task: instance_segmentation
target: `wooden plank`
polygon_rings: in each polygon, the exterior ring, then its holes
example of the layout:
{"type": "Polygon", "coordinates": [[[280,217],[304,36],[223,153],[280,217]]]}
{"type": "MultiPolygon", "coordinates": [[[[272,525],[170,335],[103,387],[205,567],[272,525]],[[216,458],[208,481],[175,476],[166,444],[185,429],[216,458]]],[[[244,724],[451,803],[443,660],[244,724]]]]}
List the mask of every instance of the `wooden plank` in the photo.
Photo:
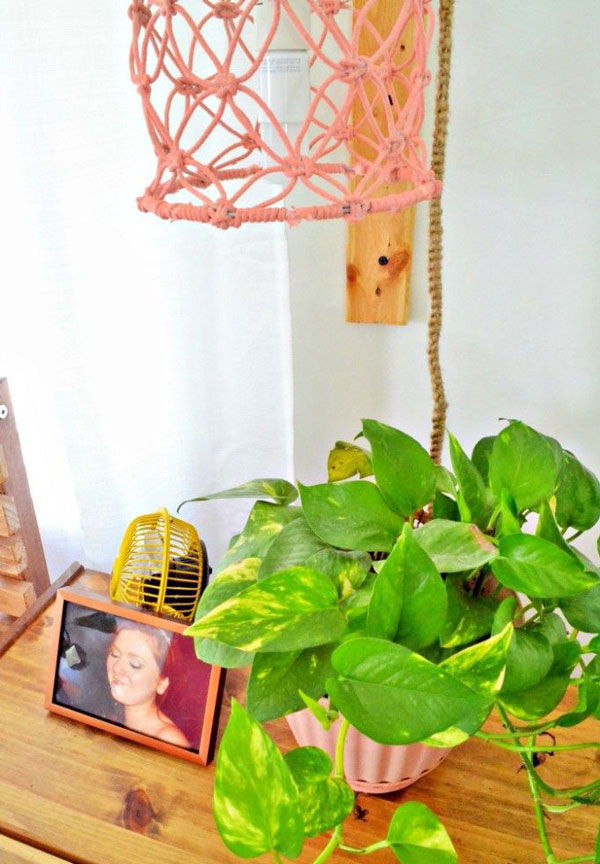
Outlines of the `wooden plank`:
{"type": "Polygon", "coordinates": [[[0,487],[3,488],[6,481],[8,477],[8,466],[5,452],[1,443],[0,445],[0,487]]]}
{"type": "MultiPolygon", "coordinates": [[[[16,839],[77,864],[122,864],[126,862],[232,864],[240,861],[227,851],[217,834],[212,815],[213,766],[203,768],[46,713],[42,706],[54,608],[47,608],[0,659],[0,831],[16,839]]],[[[349,817],[344,834],[347,844],[362,848],[384,837],[394,808],[408,800],[422,801],[432,808],[447,827],[459,854],[460,864],[530,864],[543,860],[524,772],[517,773],[519,757],[475,739],[455,750],[439,768],[406,790],[379,798],[361,794],[359,805],[366,811],[364,821],[349,817]]],[[[597,824],[597,809],[582,807],[565,816],[552,818],[548,829],[558,858],[588,855],[594,847],[597,824]]],[[[545,780],[554,785],[582,784],[597,777],[598,763],[594,751],[582,750],[556,755],[540,768],[545,780]]],[[[589,720],[580,726],[559,732],[559,743],[573,743],[597,737],[597,721],[589,720]]],[[[280,720],[265,726],[284,751],[295,745],[286,723],[280,720]]],[[[80,571],[75,585],[107,592],[108,576],[80,571]]],[[[232,670],[228,677],[225,702],[243,693],[245,670],[232,670]]],[[[325,844],[323,837],[308,840],[297,864],[309,864],[325,844]]],[[[396,860],[389,849],[369,855],[369,864],[393,864],[396,860]]],[[[348,855],[335,851],[330,864],[348,864],[348,855]]],[[[566,704],[573,705],[576,694],[570,692],[566,704]]],[[[224,711],[221,730],[228,716],[224,711]]]]}
{"type": "Polygon", "coordinates": [[[44,592],[49,584],[49,577],[44,553],[26,472],[7,380],[0,377],[0,406],[6,406],[0,415],[5,419],[0,419],[0,448],[4,453],[4,471],[3,492],[14,500],[20,523],[20,534],[26,550],[28,563],[27,580],[33,585],[36,595],[44,592]]]}
{"type": "MultiPolygon", "coordinates": [[[[346,320],[350,322],[404,325],[408,320],[408,314],[415,217],[415,208],[411,207],[397,213],[384,213],[367,216],[362,221],[349,224],[347,245],[346,320]]],[[[381,34],[389,33],[398,15],[397,3],[379,2],[369,11],[368,18],[375,31],[381,34]]],[[[363,26],[359,35],[358,52],[359,56],[372,56],[379,44],[373,30],[363,26]]],[[[368,141],[375,141],[375,133],[363,126],[360,131],[364,139],[352,143],[361,157],[373,160],[377,151],[368,141]]],[[[366,84],[365,89],[378,125],[383,134],[387,134],[387,124],[384,108],[375,96],[374,86],[366,84]]],[[[414,20],[412,16],[393,62],[399,64],[411,53],[414,42],[414,20]]],[[[383,184],[370,197],[399,194],[407,190],[408,184],[404,182],[383,184]]],[[[400,109],[406,103],[407,91],[397,80],[388,96],[400,109]]],[[[359,127],[365,115],[362,101],[356,99],[353,108],[353,123],[355,128],[359,127]]],[[[353,0],[354,19],[365,4],[366,0],[353,0]]]]}
{"type": "Polygon", "coordinates": [[[34,587],[31,582],[0,575],[0,611],[16,617],[25,612],[28,608],[32,606],[36,599],[34,587]]]}
{"type": "Polygon", "coordinates": [[[13,535],[21,529],[15,502],[12,496],[0,494],[0,537],[8,537],[13,535]]]}
{"type": "Polygon", "coordinates": [[[7,836],[0,835],[0,861],[4,864],[71,864],[64,858],[59,858],[38,849],[21,843],[7,836]]]}
{"type": "Polygon", "coordinates": [[[6,621],[0,622],[0,658],[28,627],[47,607],[54,599],[58,590],[69,584],[83,571],[83,566],[75,561],[58,579],[51,583],[44,593],[15,621],[8,625],[6,621]]]}
{"type": "Polygon", "coordinates": [[[27,557],[24,543],[20,536],[14,536],[9,538],[0,538],[0,575],[10,576],[16,578],[24,578],[24,574],[27,567],[27,557]]]}

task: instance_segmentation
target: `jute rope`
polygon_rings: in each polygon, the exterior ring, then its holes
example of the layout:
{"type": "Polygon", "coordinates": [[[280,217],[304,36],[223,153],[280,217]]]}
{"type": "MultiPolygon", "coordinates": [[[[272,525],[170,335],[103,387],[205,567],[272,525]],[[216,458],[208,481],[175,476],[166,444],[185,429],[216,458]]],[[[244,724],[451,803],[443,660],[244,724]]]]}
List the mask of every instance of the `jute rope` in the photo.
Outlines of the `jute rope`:
{"type": "MultiPolygon", "coordinates": [[[[432,425],[430,443],[430,454],[435,463],[440,464],[443,446],[447,408],[447,403],[442,375],[439,352],[442,323],[442,267],[443,245],[442,208],[441,195],[430,202],[429,228],[428,277],[430,304],[430,313],[428,323],[428,360],[433,400],[432,425]]],[[[437,179],[442,182],[444,174],[449,108],[449,92],[452,44],[452,25],[454,0],[439,0],[439,66],[436,85],[436,100],[434,133],[432,153],[432,168],[437,179]]]]}

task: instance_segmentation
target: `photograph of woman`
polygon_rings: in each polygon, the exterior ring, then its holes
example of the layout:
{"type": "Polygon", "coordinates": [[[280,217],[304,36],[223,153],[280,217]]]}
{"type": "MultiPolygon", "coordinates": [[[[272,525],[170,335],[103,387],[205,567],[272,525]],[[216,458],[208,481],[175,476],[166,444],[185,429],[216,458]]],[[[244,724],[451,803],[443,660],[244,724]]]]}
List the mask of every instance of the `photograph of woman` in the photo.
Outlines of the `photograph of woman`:
{"type": "Polygon", "coordinates": [[[196,659],[192,638],[146,623],[98,610],[94,611],[68,601],[65,606],[60,639],[59,657],[53,698],[57,704],[171,745],[198,752],[212,667],[196,659]]]}
{"type": "Polygon", "coordinates": [[[163,674],[171,642],[171,635],[165,631],[145,626],[136,622],[121,621],[108,650],[106,665],[108,680],[112,697],[123,709],[123,726],[173,744],[188,748],[190,744],[183,732],[159,709],[158,700],[165,695],[170,684],[169,676],[163,674]]]}

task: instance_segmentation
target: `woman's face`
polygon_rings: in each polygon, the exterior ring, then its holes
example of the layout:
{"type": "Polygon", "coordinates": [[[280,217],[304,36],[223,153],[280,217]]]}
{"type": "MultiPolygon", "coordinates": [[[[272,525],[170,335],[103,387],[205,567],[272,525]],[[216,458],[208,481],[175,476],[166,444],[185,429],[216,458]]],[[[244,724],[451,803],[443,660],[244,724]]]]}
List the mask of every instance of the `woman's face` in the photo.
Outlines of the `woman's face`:
{"type": "Polygon", "coordinates": [[[168,679],[162,677],[154,652],[151,638],[136,629],[124,629],[117,634],[110,648],[107,659],[107,675],[113,698],[118,702],[126,706],[140,705],[153,700],[157,694],[163,693],[168,685],[168,679]]]}

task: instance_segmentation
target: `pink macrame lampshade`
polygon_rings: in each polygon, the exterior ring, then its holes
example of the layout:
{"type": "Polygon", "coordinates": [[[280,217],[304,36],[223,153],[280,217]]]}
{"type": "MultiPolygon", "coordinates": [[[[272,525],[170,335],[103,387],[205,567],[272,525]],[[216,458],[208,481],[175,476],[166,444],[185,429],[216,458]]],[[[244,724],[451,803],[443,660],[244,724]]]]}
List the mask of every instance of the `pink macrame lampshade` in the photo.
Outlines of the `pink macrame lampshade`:
{"type": "Polygon", "coordinates": [[[142,99],[144,113],[157,161],[156,175],[138,202],[140,209],[170,220],[183,219],[209,223],[221,228],[238,227],[244,222],[283,221],[294,224],[304,219],[360,219],[370,212],[396,211],[439,194],[439,184],[428,166],[425,146],[419,135],[423,117],[424,89],[430,79],[425,63],[434,25],[429,0],[353,0],[312,0],[134,0],[129,12],[134,26],[130,73],[142,99]],[[299,69],[306,63],[307,87],[283,118],[277,115],[269,94],[279,86],[276,75],[299,69]],[[388,32],[380,32],[372,21],[378,3],[391,3],[394,11],[388,32]],[[279,51],[282,31],[293,41],[294,52],[279,51]],[[285,206],[293,190],[297,206],[285,206]],[[294,115],[305,101],[301,119],[294,115]]]}

